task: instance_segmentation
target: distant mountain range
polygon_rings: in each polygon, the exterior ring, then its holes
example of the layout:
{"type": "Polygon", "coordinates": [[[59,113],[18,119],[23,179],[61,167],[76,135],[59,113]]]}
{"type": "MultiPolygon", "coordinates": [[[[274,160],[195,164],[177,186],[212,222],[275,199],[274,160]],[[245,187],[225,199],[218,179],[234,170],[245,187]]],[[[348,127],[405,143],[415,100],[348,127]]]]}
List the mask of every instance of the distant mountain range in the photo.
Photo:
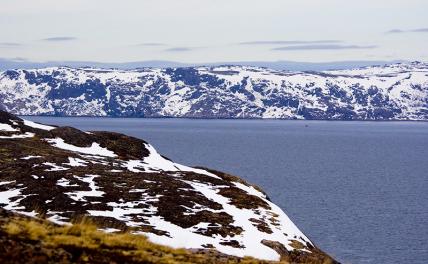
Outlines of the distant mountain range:
{"type": "Polygon", "coordinates": [[[28,70],[8,70],[0,73],[0,108],[21,115],[88,116],[137,117],[235,118],[271,118],[294,119],[355,120],[428,120],[428,64],[420,62],[411,62],[358,68],[347,70],[309,71],[293,71],[277,70],[253,66],[209,66],[166,68],[144,68],[131,70],[111,69],[56,67],[28,70]]]}

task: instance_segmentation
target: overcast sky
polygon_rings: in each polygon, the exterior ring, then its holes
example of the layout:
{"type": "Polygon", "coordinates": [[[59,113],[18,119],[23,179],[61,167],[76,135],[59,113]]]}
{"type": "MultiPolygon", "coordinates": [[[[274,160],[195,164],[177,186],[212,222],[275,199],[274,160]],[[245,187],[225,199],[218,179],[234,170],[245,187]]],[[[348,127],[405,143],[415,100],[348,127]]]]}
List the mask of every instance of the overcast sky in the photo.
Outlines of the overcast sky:
{"type": "Polygon", "coordinates": [[[65,0],[0,0],[0,58],[15,58],[36,61],[59,60],[87,60],[105,62],[122,62],[152,60],[170,60],[184,62],[265,61],[288,60],[315,62],[353,60],[394,60],[399,59],[428,61],[428,0],[360,0],[356,1],[336,0],[65,0]]]}

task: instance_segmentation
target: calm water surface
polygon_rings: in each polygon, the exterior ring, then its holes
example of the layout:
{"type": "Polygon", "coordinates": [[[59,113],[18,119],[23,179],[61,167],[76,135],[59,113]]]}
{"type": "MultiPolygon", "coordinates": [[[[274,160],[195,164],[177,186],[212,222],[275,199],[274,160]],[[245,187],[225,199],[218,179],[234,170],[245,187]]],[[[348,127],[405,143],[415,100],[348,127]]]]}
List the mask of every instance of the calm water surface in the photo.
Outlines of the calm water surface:
{"type": "Polygon", "coordinates": [[[260,186],[267,192],[273,201],[282,207],[299,228],[321,248],[344,263],[428,263],[428,123],[406,122],[344,122],[257,120],[200,120],[178,119],[132,119],[25,117],[31,120],[49,124],[73,126],[85,130],[106,130],[120,132],[147,140],[163,154],[178,162],[190,165],[201,165],[232,173],[260,186]]]}

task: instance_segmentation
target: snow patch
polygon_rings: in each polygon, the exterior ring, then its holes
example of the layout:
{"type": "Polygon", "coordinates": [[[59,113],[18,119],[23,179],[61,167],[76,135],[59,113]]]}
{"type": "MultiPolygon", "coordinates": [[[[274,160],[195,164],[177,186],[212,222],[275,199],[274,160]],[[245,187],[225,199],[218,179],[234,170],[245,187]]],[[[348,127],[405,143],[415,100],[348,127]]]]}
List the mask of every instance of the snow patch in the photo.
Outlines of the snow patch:
{"type": "Polygon", "coordinates": [[[64,140],[60,138],[57,138],[53,139],[45,139],[46,141],[50,143],[55,147],[62,149],[85,154],[101,156],[110,157],[118,157],[115,153],[111,151],[106,148],[101,147],[98,143],[92,143],[91,147],[80,147],[69,144],[64,142],[64,140]]]}
{"type": "Polygon", "coordinates": [[[171,171],[177,171],[192,172],[209,176],[214,178],[222,179],[216,175],[205,170],[190,167],[173,162],[161,156],[151,144],[145,144],[146,149],[149,151],[149,155],[141,160],[131,160],[124,163],[123,167],[127,168],[130,172],[148,172],[171,171]]]}
{"type": "Polygon", "coordinates": [[[14,128],[11,126],[7,124],[0,123],[0,131],[10,132],[14,132],[19,131],[18,129],[14,128]]]}
{"type": "Polygon", "coordinates": [[[52,167],[51,169],[44,170],[47,171],[60,171],[67,170],[69,169],[64,167],[54,164],[56,163],[46,162],[45,162],[41,164],[52,167]]]}
{"type": "Polygon", "coordinates": [[[86,201],[85,197],[101,197],[105,194],[104,193],[103,191],[99,191],[94,180],[97,177],[99,177],[99,175],[86,175],[86,177],[83,177],[73,176],[77,179],[81,181],[89,184],[89,189],[90,187],[91,191],[80,191],[64,193],[66,194],[72,199],[76,201],[86,201]]]}
{"type": "Polygon", "coordinates": [[[86,164],[87,162],[83,160],[78,158],[68,157],[69,161],[68,163],[64,163],[64,165],[68,165],[73,167],[86,166],[87,166],[86,164]]]}
{"type": "Polygon", "coordinates": [[[28,156],[20,158],[23,160],[28,160],[37,158],[41,158],[43,156],[34,156],[30,155],[28,156]]]}
{"type": "Polygon", "coordinates": [[[0,182],[0,186],[5,185],[6,185],[16,182],[15,180],[11,181],[8,181],[0,182]]]}
{"type": "Polygon", "coordinates": [[[56,127],[40,124],[36,123],[32,121],[27,120],[23,120],[24,124],[25,125],[33,128],[40,129],[48,131],[55,129],[56,127]]]}
{"type": "Polygon", "coordinates": [[[70,181],[64,178],[62,178],[58,180],[57,183],[58,186],[67,187],[79,187],[79,185],[75,184],[71,185],[73,184],[70,184],[70,181]]]}
{"type": "Polygon", "coordinates": [[[21,191],[25,188],[21,188],[19,189],[11,189],[4,191],[0,191],[0,204],[7,204],[3,208],[7,210],[11,210],[13,211],[25,209],[23,208],[25,207],[19,206],[19,202],[26,196],[21,195],[21,191]]]}
{"type": "Polygon", "coordinates": [[[35,134],[33,133],[27,132],[24,134],[16,134],[9,136],[0,136],[0,139],[16,139],[31,138],[35,136],[35,134]]]}

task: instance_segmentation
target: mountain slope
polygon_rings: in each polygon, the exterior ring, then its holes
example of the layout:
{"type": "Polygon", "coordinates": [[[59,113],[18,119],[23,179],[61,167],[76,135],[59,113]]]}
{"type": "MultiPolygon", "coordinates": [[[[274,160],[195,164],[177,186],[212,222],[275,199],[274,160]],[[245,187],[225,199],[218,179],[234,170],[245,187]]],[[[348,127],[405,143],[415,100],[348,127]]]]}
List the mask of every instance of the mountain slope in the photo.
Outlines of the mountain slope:
{"type": "Polygon", "coordinates": [[[108,132],[84,132],[68,127],[55,127],[43,125],[20,119],[0,110],[0,206],[7,210],[32,217],[41,217],[55,223],[63,225],[84,218],[89,219],[105,232],[117,232],[126,231],[135,234],[144,234],[153,242],[178,248],[201,249],[214,249],[224,254],[240,257],[249,256],[266,260],[282,260],[303,262],[307,259],[331,259],[315,247],[311,241],[296,227],[282,210],[270,201],[266,194],[257,187],[231,175],[207,169],[188,167],[174,162],[162,156],[147,142],[120,134],[108,132]]]}
{"type": "Polygon", "coordinates": [[[428,120],[428,65],[423,63],[415,63],[368,67],[362,69],[318,72],[292,72],[271,70],[263,68],[240,66],[227,66],[182,68],[122,70],[59,67],[34,70],[11,70],[0,73],[0,108],[21,115],[94,116],[155,117],[226,118],[269,118],[347,120],[428,120]]]}

